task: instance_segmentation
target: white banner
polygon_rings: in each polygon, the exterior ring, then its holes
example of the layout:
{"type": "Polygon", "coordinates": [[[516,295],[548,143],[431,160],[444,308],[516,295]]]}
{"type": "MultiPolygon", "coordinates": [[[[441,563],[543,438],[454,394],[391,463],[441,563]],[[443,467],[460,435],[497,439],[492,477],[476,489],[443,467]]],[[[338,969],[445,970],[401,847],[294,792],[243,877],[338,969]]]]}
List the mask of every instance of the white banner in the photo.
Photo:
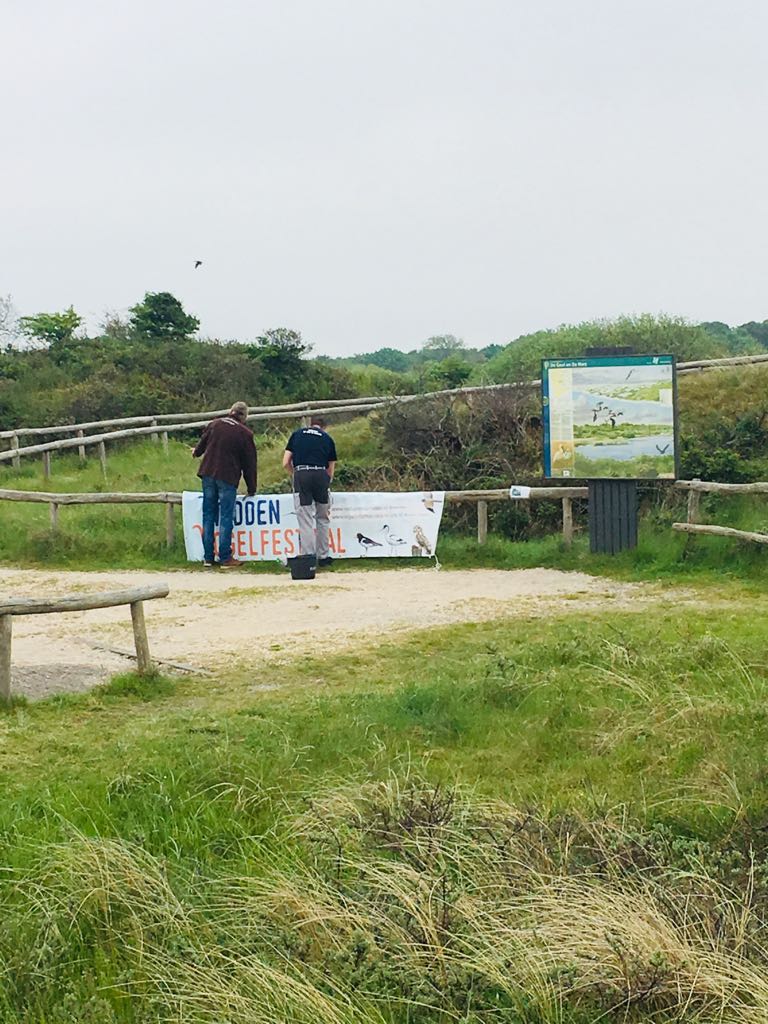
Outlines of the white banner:
{"type": "MultiPolygon", "coordinates": [[[[331,554],[334,559],[369,557],[428,557],[434,555],[444,504],[444,492],[341,492],[332,494],[330,541],[331,554]]],[[[232,543],[232,556],[239,560],[282,560],[301,554],[293,493],[237,498],[232,543]]],[[[203,561],[202,524],[202,492],[183,492],[183,523],[187,558],[191,561],[203,561]]]]}

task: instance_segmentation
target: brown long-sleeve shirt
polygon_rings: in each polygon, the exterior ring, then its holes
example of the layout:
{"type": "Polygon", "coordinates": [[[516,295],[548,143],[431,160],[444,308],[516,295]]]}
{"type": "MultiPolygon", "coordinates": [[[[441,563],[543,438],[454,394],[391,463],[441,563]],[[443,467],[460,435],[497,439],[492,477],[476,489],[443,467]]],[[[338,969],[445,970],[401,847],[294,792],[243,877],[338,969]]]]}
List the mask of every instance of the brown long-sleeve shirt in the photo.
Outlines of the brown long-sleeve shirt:
{"type": "Polygon", "coordinates": [[[221,480],[234,486],[238,485],[242,474],[249,494],[255,494],[257,487],[257,453],[252,432],[249,428],[232,417],[226,416],[211,421],[206,427],[194,451],[194,456],[203,456],[198,472],[198,477],[206,476],[221,480]]]}

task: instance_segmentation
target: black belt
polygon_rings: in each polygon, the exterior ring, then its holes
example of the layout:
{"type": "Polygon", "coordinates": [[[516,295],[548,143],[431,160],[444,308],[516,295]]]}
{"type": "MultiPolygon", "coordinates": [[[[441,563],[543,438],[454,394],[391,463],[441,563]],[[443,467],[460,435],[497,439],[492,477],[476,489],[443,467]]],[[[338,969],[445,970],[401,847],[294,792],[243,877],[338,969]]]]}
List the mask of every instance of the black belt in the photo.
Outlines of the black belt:
{"type": "Polygon", "coordinates": [[[319,470],[326,471],[328,467],[323,466],[299,465],[294,467],[294,471],[315,470],[319,470]]]}

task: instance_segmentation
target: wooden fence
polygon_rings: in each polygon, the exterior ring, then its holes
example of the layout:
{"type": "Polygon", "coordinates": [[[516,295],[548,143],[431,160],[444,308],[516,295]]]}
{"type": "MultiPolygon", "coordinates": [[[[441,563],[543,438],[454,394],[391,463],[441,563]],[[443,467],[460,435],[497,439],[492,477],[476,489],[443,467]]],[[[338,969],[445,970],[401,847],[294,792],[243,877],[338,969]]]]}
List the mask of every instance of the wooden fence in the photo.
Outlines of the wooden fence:
{"type": "MultiPolygon", "coordinates": [[[[108,504],[164,504],[166,508],[165,524],[166,530],[166,547],[173,548],[175,541],[175,507],[182,504],[181,492],[73,493],[40,492],[0,489],[0,501],[25,502],[49,505],[50,529],[55,534],[59,525],[59,510],[61,506],[108,504]]],[[[457,490],[444,492],[446,504],[466,503],[475,504],[477,508],[477,542],[482,545],[486,542],[488,533],[488,502],[511,500],[508,489],[491,489],[487,490],[457,490]]],[[[565,544],[571,546],[574,531],[573,512],[573,499],[588,497],[588,487],[532,487],[528,498],[515,500],[553,500],[562,502],[562,531],[565,544]]]]}
{"type": "Polygon", "coordinates": [[[759,482],[740,484],[702,481],[695,479],[690,481],[678,481],[674,486],[689,491],[686,523],[673,523],[673,530],[693,535],[705,534],[729,537],[768,545],[768,534],[746,531],[710,524],[698,523],[701,495],[705,493],[734,494],[768,494],[768,482],[759,482]]]}
{"type": "MultiPolygon", "coordinates": [[[[130,437],[149,436],[152,440],[163,443],[167,451],[169,433],[202,428],[211,418],[226,414],[227,409],[201,412],[160,414],[40,427],[20,427],[0,432],[0,439],[10,442],[10,448],[0,453],[0,463],[10,461],[18,469],[21,456],[42,454],[44,478],[50,478],[51,452],[77,448],[81,459],[86,458],[86,448],[96,445],[106,475],[106,456],[105,443],[130,437]],[[19,438],[58,435],[75,435],[56,441],[22,446],[19,438]],[[101,430],[98,434],[85,436],[86,430],[101,430]],[[121,429],[104,432],[105,427],[117,427],[121,429]]],[[[540,386],[540,380],[524,382],[470,386],[411,395],[372,396],[316,402],[305,401],[278,405],[249,407],[249,422],[279,419],[305,419],[311,414],[328,416],[341,413],[362,414],[390,405],[450,396],[457,397],[503,391],[528,390],[540,386]]],[[[678,364],[678,373],[682,374],[768,362],[768,354],[684,362],[678,364]]]]}
{"type": "MultiPolygon", "coordinates": [[[[176,536],[175,507],[182,504],[181,492],[69,493],[43,492],[0,489],[0,501],[24,502],[48,505],[51,531],[55,534],[59,525],[59,511],[61,506],[105,504],[165,504],[165,522],[166,544],[169,549],[174,546],[176,536]]],[[[526,499],[511,499],[507,489],[444,491],[447,504],[466,503],[475,504],[477,509],[477,542],[481,545],[486,542],[488,534],[488,502],[511,500],[553,500],[562,502],[562,537],[567,547],[572,544],[574,533],[573,501],[588,498],[588,487],[544,486],[531,488],[526,499]]],[[[768,543],[768,535],[736,530],[726,527],[698,523],[700,499],[702,493],[743,494],[768,494],[768,482],[733,484],[695,480],[689,481],[680,480],[673,483],[674,489],[688,491],[687,523],[673,523],[674,530],[691,534],[709,534],[735,537],[760,543],[768,543]]]]}
{"type": "Polygon", "coordinates": [[[151,672],[153,668],[147,635],[143,609],[143,601],[166,597],[170,589],[165,583],[132,589],[87,595],[80,594],[57,598],[10,598],[0,601],[0,702],[9,702],[11,697],[11,673],[12,617],[22,615],[70,612],[117,606],[126,604],[130,606],[138,670],[143,674],[151,672]]]}

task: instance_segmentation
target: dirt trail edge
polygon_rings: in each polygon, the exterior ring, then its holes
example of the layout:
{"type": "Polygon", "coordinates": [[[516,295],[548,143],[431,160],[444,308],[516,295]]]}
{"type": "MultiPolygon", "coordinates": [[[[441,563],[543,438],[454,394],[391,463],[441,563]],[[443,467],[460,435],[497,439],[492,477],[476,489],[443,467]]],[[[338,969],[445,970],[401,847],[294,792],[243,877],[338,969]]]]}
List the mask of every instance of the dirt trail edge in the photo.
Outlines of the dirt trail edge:
{"type": "MultiPolygon", "coordinates": [[[[228,661],[254,664],[310,648],[314,650],[363,645],[413,629],[462,622],[477,622],[506,617],[577,612],[602,608],[641,608],[660,597],[654,586],[623,583],[550,569],[433,571],[412,569],[352,573],[328,572],[308,583],[292,582],[289,577],[208,571],[134,572],[58,572],[0,569],[0,592],[8,596],[38,596],[76,591],[98,591],[167,580],[172,591],[167,599],[148,602],[144,608],[153,656],[210,670],[220,669],[228,661]]],[[[102,648],[133,649],[129,609],[123,607],[74,613],[15,618],[13,650],[14,692],[37,698],[60,692],[84,690],[135,664],[102,648]]]]}

